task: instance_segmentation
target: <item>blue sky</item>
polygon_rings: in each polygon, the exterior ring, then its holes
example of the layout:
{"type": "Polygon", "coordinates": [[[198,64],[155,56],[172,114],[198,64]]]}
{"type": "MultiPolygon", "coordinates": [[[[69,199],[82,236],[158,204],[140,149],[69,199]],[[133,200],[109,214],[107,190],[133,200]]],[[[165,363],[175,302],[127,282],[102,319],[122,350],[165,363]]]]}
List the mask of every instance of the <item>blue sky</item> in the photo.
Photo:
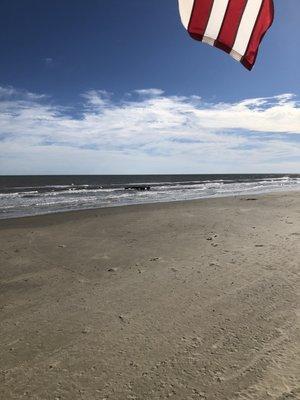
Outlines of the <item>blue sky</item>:
{"type": "Polygon", "coordinates": [[[2,55],[0,69],[0,174],[87,173],[193,173],[252,172],[300,172],[300,120],[299,107],[300,83],[300,36],[299,32],[300,4],[298,0],[275,0],[276,16],[274,24],[262,44],[256,65],[251,73],[222,52],[190,39],[179,21],[177,0],[90,0],[85,2],[76,0],[2,0],[0,16],[0,50],[2,55]]]}

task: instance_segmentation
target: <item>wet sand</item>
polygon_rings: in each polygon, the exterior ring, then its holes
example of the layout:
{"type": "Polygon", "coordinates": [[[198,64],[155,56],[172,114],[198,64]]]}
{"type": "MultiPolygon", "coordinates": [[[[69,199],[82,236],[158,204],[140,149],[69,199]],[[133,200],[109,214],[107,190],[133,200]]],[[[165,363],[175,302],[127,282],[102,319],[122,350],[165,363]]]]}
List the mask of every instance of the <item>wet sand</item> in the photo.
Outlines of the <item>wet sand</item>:
{"type": "Polygon", "coordinates": [[[182,400],[205,399],[213,400],[248,399],[262,400],[267,399],[288,400],[300,398],[300,333],[299,329],[300,307],[299,295],[300,257],[300,192],[213,199],[175,203],[133,206],[83,211],[0,221],[0,399],[49,399],[152,400],[171,399],[182,400]]]}

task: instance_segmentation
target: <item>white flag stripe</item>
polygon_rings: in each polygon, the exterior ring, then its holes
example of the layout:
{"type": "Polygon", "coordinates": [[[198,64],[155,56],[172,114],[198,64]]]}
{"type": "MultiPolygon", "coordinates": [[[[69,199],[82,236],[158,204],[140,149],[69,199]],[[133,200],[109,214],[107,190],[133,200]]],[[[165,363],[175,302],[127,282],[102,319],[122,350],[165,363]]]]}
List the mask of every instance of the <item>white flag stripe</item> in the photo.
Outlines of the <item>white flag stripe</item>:
{"type": "Polygon", "coordinates": [[[243,14],[234,44],[232,49],[231,56],[239,61],[240,61],[246,52],[258,15],[262,4],[263,0],[248,0],[246,7],[243,14]]]}
{"type": "Polygon", "coordinates": [[[181,20],[185,28],[188,29],[188,26],[190,21],[191,15],[193,8],[194,4],[194,0],[179,0],[179,8],[181,20]]]}
{"type": "Polygon", "coordinates": [[[232,58],[233,57],[236,61],[240,62],[242,58],[242,56],[234,50],[231,50],[230,54],[232,58]]]}
{"type": "Polygon", "coordinates": [[[210,16],[204,35],[204,37],[202,41],[211,45],[213,45],[218,36],[221,29],[229,1],[230,0],[214,0],[214,1],[210,16]]]}

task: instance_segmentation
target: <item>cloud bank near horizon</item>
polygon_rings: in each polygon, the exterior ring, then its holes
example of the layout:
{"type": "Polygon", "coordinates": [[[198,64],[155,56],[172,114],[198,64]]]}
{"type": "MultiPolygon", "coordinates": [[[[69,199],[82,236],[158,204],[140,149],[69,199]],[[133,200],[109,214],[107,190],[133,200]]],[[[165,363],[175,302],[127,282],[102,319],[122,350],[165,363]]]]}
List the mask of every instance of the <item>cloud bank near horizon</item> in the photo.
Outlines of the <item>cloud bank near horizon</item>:
{"type": "Polygon", "coordinates": [[[113,94],[100,90],[91,90],[82,94],[78,103],[69,107],[62,106],[54,103],[51,97],[9,87],[0,87],[0,174],[87,173],[111,174],[116,173],[211,173],[234,172],[300,172],[300,107],[296,96],[292,94],[283,94],[272,97],[248,99],[233,103],[210,103],[197,96],[169,96],[161,89],[156,88],[135,90],[124,95],[122,99],[115,100],[113,94]]]}

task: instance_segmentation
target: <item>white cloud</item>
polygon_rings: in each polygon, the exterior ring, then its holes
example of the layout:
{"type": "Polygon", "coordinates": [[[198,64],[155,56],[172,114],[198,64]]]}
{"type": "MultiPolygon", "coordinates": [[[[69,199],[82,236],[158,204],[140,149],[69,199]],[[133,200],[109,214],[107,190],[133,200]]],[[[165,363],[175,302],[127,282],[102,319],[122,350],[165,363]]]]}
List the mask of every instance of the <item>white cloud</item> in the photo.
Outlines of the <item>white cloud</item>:
{"type": "Polygon", "coordinates": [[[112,94],[107,92],[103,90],[91,90],[87,91],[81,95],[86,101],[86,105],[84,106],[96,108],[97,111],[101,107],[103,107],[110,104],[110,99],[112,94]]]}
{"type": "Polygon", "coordinates": [[[164,91],[160,89],[154,88],[151,88],[147,89],[140,89],[133,91],[136,93],[142,96],[155,96],[153,97],[159,96],[164,94],[164,91]]]}
{"type": "Polygon", "coordinates": [[[18,90],[10,86],[4,87],[0,87],[0,104],[6,103],[4,102],[6,101],[10,101],[13,106],[13,101],[17,102],[18,101],[24,100],[28,101],[33,100],[37,100],[48,97],[46,95],[40,94],[31,93],[31,92],[23,90],[18,90]]]}
{"type": "Polygon", "coordinates": [[[113,101],[113,95],[104,91],[91,90],[81,95],[82,102],[72,114],[69,109],[54,104],[45,96],[9,88],[0,88],[0,173],[124,173],[259,172],[283,171],[300,172],[300,105],[292,94],[284,94],[273,97],[246,99],[236,103],[206,103],[197,96],[167,96],[161,89],[146,89],[134,91],[130,97],[125,96],[123,100],[113,101]]]}
{"type": "Polygon", "coordinates": [[[53,58],[49,57],[48,57],[44,59],[45,64],[48,66],[52,65],[54,61],[53,58]]]}

